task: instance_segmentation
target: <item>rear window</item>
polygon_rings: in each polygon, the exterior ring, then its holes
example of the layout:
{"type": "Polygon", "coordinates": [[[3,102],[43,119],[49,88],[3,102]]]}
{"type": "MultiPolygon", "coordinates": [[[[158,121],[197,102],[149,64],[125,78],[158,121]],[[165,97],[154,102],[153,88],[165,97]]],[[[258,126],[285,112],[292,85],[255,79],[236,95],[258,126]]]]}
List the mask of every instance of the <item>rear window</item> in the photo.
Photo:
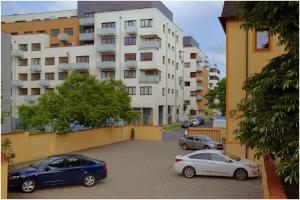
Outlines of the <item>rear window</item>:
{"type": "Polygon", "coordinates": [[[189,158],[194,159],[209,160],[211,160],[211,156],[210,153],[198,153],[200,154],[196,154],[189,156],[189,158]]]}
{"type": "Polygon", "coordinates": [[[66,161],[66,166],[69,167],[77,167],[84,166],[88,163],[87,162],[86,160],[74,157],[70,158],[69,157],[66,161]]]}

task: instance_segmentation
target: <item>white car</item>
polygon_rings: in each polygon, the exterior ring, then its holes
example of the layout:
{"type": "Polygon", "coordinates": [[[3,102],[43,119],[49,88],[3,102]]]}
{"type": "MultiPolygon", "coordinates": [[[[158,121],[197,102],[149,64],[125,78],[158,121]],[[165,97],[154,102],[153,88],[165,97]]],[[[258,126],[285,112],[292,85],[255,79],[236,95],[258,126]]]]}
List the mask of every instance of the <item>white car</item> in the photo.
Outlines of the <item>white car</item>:
{"type": "Polygon", "coordinates": [[[222,151],[216,150],[199,150],[192,153],[184,156],[178,155],[176,157],[176,162],[174,166],[176,172],[181,174],[188,178],[191,178],[197,175],[201,175],[222,176],[234,177],[239,180],[245,180],[249,177],[256,177],[260,175],[260,171],[258,165],[250,160],[242,159],[238,157],[232,155],[226,154],[222,151]]]}

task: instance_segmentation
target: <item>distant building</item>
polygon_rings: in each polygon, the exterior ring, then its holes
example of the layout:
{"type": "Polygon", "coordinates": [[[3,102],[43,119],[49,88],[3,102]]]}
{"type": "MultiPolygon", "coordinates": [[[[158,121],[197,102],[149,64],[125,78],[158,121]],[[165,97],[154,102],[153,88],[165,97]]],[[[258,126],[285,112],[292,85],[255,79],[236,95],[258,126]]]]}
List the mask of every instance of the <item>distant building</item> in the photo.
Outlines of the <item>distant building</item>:
{"type": "Polygon", "coordinates": [[[211,66],[210,65],[209,72],[209,89],[212,89],[217,86],[217,84],[220,80],[220,71],[217,65],[215,64],[211,66]]]}

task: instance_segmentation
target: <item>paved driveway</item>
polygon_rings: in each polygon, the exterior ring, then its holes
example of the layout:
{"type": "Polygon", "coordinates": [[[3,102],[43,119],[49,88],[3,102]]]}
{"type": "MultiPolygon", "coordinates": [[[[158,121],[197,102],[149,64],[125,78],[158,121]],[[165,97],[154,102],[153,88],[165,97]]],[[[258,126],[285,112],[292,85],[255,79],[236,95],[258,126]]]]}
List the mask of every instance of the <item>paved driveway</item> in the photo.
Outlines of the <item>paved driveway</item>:
{"type": "Polygon", "coordinates": [[[162,141],[131,141],[123,142],[78,152],[81,154],[106,161],[108,165],[108,178],[97,183],[94,187],[88,188],[80,185],[70,186],[63,186],[40,189],[31,194],[25,194],[17,192],[9,192],[8,198],[36,198],[40,199],[47,198],[53,198],[57,199],[62,198],[149,198],[263,198],[261,179],[258,178],[245,181],[238,181],[232,178],[227,178],[207,177],[201,176],[191,179],[184,178],[174,172],[172,167],[176,154],[186,154],[190,151],[184,151],[178,147],[178,137],[183,134],[183,129],[178,129],[170,133],[165,133],[162,141]]]}

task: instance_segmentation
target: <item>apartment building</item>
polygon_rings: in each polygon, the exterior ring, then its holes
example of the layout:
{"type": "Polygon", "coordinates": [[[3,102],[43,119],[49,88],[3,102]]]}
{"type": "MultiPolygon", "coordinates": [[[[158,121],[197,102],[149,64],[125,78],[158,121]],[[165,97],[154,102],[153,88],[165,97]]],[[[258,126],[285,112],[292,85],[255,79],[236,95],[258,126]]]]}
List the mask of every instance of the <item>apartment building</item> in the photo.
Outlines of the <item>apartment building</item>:
{"type": "Polygon", "coordinates": [[[198,43],[195,39],[190,36],[183,37],[184,61],[184,68],[183,66],[184,74],[184,118],[187,119],[190,117],[194,117],[199,115],[203,115],[205,110],[207,109],[207,100],[204,98],[208,91],[208,59],[206,55],[202,51],[199,47],[198,43]]]}
{"type": "Polygon", "coordinates": [[[220,80],[220,72],[219,67],[215,64],[211,66],[210,65],[209,72],[209,86],[208,84],[209,89],[212,89],[217,86],[217,84],[220,80]]]}
{"type": "Polygon", "coordinates": [[[237,104],[241,99],[246,97],[246,92],[242,90],[243,84],[247,77],[248,77],[255,73],[259,73],[264,66],[268,63],[270,59],[283,53],[285,48],[282,46],[278,46],[278,39],[276,36],[272,36],[267,30],[252,30],[246,31],[240,28],[243,22],[237,18],[237,12],[234,6],[237,2],[231,2],[225,1],[221,17],[219,17],[220,22],[226,35],[226,110],[226,117],[227,115],[226,124],[226,151],[239,156],[253,158],[253,151],[247,151],[245,146],[241,146],[240,141],[234,138],[233,131],[238,128],[238,121],[230,117],[230,110],[235,109],[237,104]]]}
{"type": "Polygon", "coordinates": [[[160,2],[145,1],[141,2],[104,2],[78,1],[78,10],[66,11],[61,11],[33,14],[2,16],[2,30],[12,32],[12,100],[12,114],[14,118],[18,118],[17,107],[24,103],[35,103],[38,96],[53,90],[65,79],[71,71],[77,71],[81,73],[94,75],[100,80],[116,79],[124,82],[132,99],[131,104],[133,110],[140,113],[142,124],[164,125],[183,119],[183,91],[181,86],[183,79],[183,32],[173,21],[173,14],[160,2]],[[42,24],[45,31],[39,33],[42,24]],[[71,23],[73,28],[71,34],[66,29],[70,31],[71,23]],[[41,23],[40,25],[31,26],[34,23],[41,23]],[[53,29],[58,30],[53,36],[53,29]],[[64,23],[67,19],[70,24],[64,23]]]}

